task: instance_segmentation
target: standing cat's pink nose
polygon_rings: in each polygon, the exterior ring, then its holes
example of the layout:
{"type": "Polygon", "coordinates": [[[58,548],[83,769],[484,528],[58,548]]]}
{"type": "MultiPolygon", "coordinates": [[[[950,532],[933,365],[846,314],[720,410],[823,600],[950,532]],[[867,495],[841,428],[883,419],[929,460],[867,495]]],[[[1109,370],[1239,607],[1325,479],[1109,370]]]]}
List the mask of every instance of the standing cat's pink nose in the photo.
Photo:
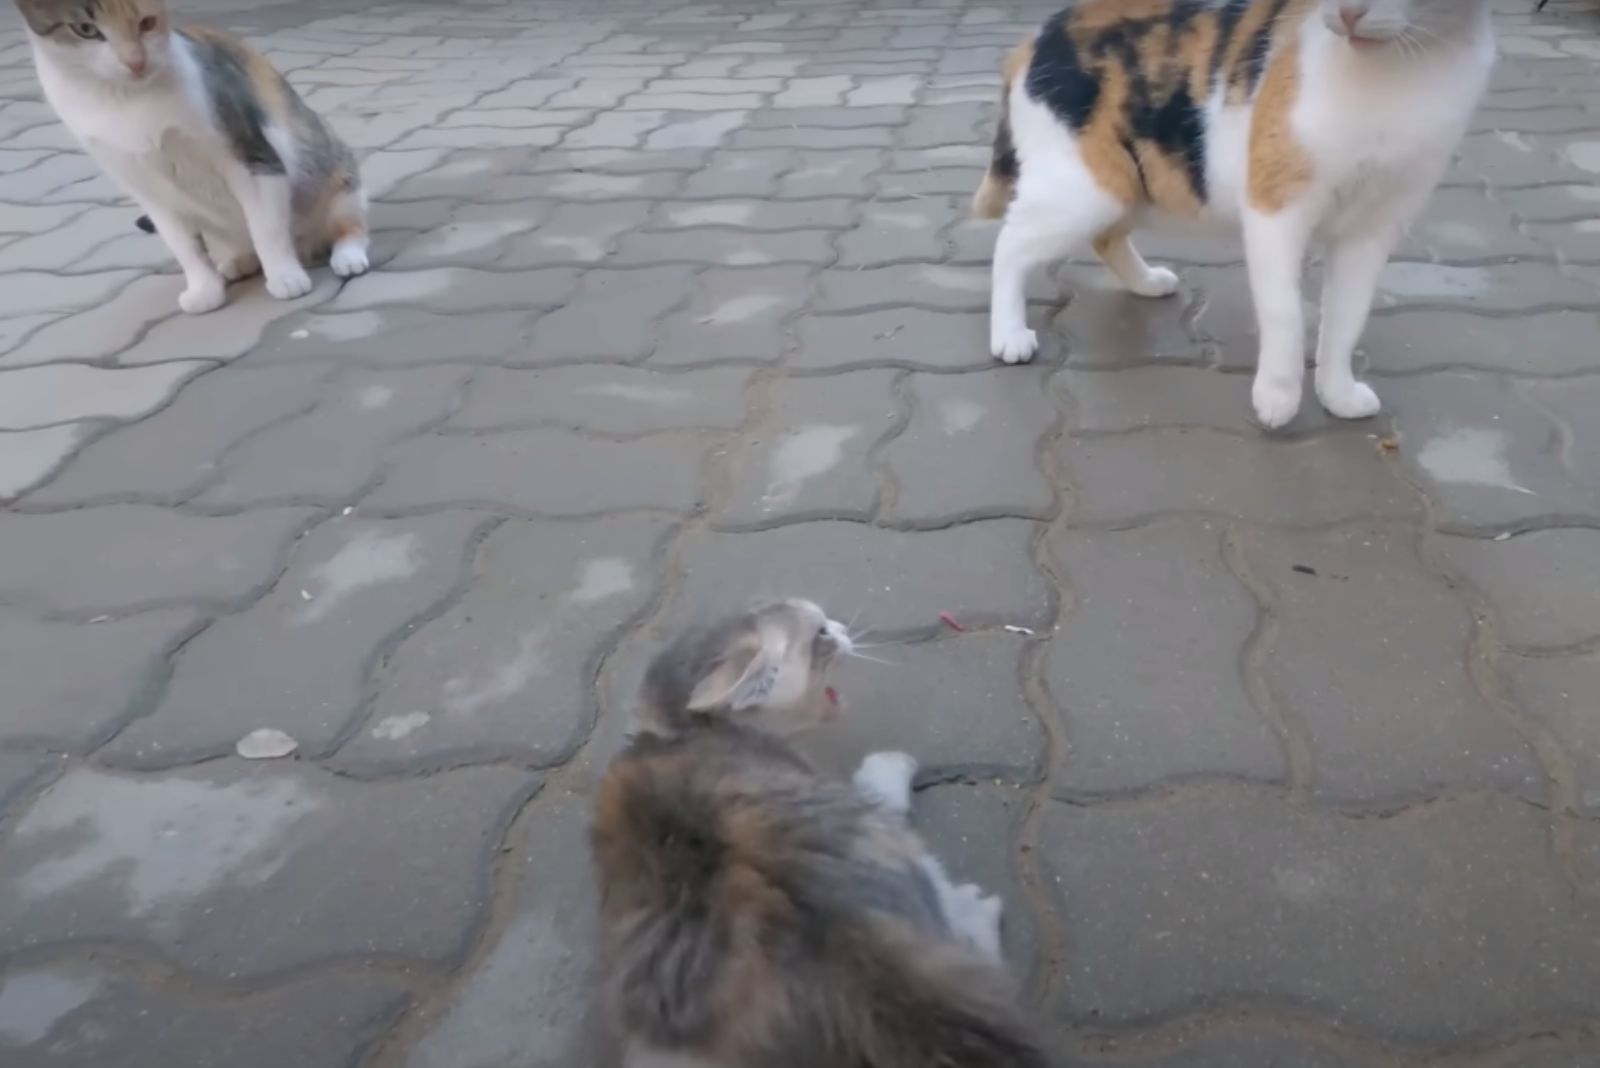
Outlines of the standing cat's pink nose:
{"type": "Polygon", "coordinates": [[[1365,8],[1346,6],[1339,9],[1340,16],[1347,30],[1351,35],[1355,35],[1356,31],[1366,12],[1365,8]]]}
{"type": "Polygon", "coordinates": [[[135,76],[140,76],[144,74],[147,68],[147,60],[142,59],[128,61],[126,64],[128,71],[135,76]]]}

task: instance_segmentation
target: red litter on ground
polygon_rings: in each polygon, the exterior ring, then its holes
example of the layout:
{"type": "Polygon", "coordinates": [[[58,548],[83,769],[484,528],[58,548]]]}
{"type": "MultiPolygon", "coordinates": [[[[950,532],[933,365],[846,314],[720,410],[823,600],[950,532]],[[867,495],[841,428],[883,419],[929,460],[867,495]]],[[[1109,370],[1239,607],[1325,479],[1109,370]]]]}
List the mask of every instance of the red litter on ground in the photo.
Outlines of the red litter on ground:
{"type": "Polygon", "coordinates": [[[958,632],[963,632],[967,629],[959,623],[949,612],[940,612],[939,619],[949,628],[958,632]]]}

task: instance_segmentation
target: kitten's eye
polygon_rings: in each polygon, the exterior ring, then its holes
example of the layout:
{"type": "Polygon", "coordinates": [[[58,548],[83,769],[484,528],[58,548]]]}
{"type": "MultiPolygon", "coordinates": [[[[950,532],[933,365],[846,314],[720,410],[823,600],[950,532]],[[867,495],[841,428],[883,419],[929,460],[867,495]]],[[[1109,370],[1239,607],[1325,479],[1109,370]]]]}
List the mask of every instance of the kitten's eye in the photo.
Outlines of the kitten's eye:
{"type": "Polygon", "coordinates": [[[159,19],[154,15],[144,17],[139,24],[139,29],[142,34],[147,34],[152,32],[158,27],[159,19]]]}
{"type": "Polygon", "coordinates": [[[90,40],[102,40],[103,36],[100,30],[94,23],[86,22],[72,24],[71,28],[76,35],[83,39],[90,40]]]}

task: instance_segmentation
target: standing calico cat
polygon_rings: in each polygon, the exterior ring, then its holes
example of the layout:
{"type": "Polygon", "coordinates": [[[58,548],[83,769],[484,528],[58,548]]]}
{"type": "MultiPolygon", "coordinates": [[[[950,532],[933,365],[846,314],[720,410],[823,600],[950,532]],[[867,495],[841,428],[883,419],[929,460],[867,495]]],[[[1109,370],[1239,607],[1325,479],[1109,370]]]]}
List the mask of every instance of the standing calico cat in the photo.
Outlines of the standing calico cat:
{"type": "Polygon", "coordinates": [[[330,253],[333,271],[346,278],[368,270],[366,204],[354,156],[264,57],[233,37],[214,30],[172,26],[165,0],[16,0],[30,29],[37,70],[47,100],[88,153],[139,203],[182,267],[187,285],[178,301],[184,312],[205,313],[223,305],[225,283],[263,270],[268,291],[280,300],[303,296],[313,286],[302,262],[330,253]]]}
{"type": "Polygon", "coordinates": [[[1299,410],[1304,372],[1303,262],[1312,242],[1325,248],[1325,276],[1315,384],[1320,401],[1336,417],[1362,419],[1379,411],[1379,399],[1352,371],[1352,354],[1364,328],[1381,272],[1402,230],[1418,214],[1446,168],[1486,85],[1495,55],[1487,0],[1082,0],[1057,15],[1011,56],[1004,70],[1003,112],[990,168],[974,202],[979,216],[1006,216],[994,255],[991,330],[992,355],[1010,364],[1031,359],[1039,343],[1025,321],[1025,284],[1030,269],[1089,244],[1131,292],[1156,298],[1176,291],[1176,275],[1147,265],[1130,243],[1129,233],[1151,215],[1217,218],[1242,228],[1261,343],[1252,401],[1265,427],[1284,426],[1299,410]]]}
{"type": "Polygon", "coordinates": [[[1000,902],[970,886],[955,887],[906,822],[914,763],[905,754],[877,754],[865,760],[852,785],[819,776],[780,736],[830,719],[839,706],[822,678],[834,655],[851,647],[845,628],[808,601],[787,601],[688,632],[666,649],[647,672],[641,703],[642,732],[607,772],[597,800],[592,842],[601,890],[603,991],[630,1068],[1038,1068],[1049,1063],[1022,1019],[1000,959],[1000,902]]]}

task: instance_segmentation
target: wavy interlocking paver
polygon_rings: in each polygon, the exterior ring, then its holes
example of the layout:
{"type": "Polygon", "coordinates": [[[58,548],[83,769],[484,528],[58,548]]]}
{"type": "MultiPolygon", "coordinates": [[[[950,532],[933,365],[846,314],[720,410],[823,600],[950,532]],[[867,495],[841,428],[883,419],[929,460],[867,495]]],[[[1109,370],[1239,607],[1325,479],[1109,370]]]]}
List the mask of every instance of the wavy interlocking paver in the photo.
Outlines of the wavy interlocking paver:
{"type": "Polygon", "coordinates": [[[1600,21],[1581,0],[1496,0],[1505,59],[1453,170],[1389,268],[1362,353],[1389,413],[1369,425],[1332,425],[1312,401],[1286,434],[1265,436],[1248,421],[1255,324],[1237,242],[1152,234],[1145,253],[1181,269],[1181,292],[1155,303],[1125,295],[1082,258],[1033,281],[1029,306],[1045,348],[1033,368],[997,369],[986,354],[987,267],[995,229],[966,215],[988,153],[1001,57],[1055,1],[485,0],[189,0],[180,7],[250,34],[365,157],[377,271],[279,304],[245,281],[217,314],[183,317],[168,257],[41,103],[13,7],[0,8],[0,874],[0,1063],[339,1068],[576,1068],[613,1063],[591,1014],[593,903],[584,832],[594,781],[629,729],[631,696],[652,650],[686,619],[760,595],[809,594],[885,642],[836,674],[847,716],[807,744],[825,768],[844,772],[869,749],[906,748],[921,760],[915,821],[956,873],[1005,895],[1009,954],[1069,1064],[1102,1068],[1577,1068],[1600,1063],[1600,607],[1600,356],[1600,21]],[[255,728],[283,729],[300,744],[288,761],[254,765],[229,754],[255,728]]]}

